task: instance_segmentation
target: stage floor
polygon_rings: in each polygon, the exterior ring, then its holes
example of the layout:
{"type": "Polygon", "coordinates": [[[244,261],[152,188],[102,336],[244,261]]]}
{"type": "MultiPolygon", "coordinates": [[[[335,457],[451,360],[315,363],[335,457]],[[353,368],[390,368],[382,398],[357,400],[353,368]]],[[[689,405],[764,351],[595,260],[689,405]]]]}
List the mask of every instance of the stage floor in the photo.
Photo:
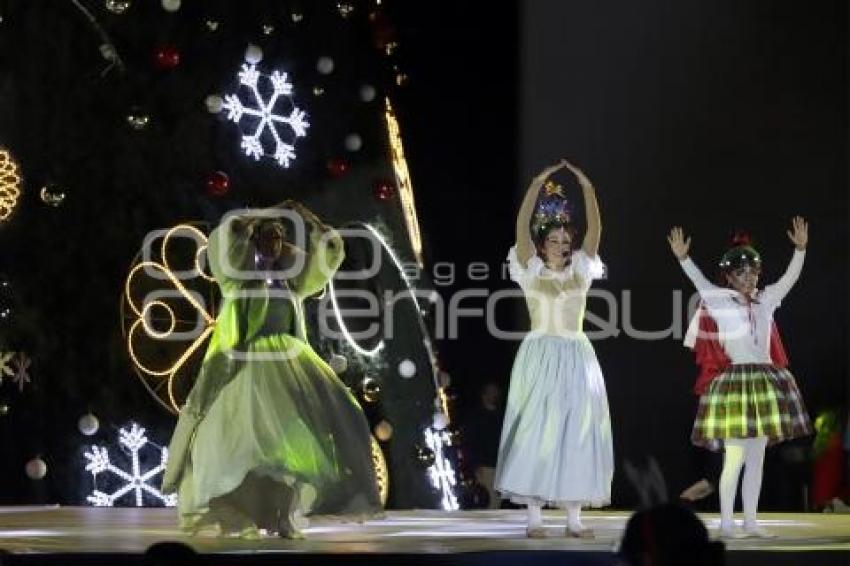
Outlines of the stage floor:
{"type": "MultiPolygon", "coordinates": [[[[248,541],[240,539],[188,537],[175,528],[176,511],[172,509],[99,508],[83,507],[26,507],[0,507],[0,548],[12,553],[140,553],[155,542],[169,540],[183,541],[202,553],[278,552],[367,554],[372,553],[441,554],[496,551],[610,551],[615,549],[629,514],[625,512],[586,512],[586,525],[596,532],[595,540],[567,539],[561,536],[564,526],[563,515],[554,511],[545,512],[549,538],[532,541],[524,537],[524,511],[516,510],[442,512],[433,510],[389,511],[386,518],[359,524],[334,522],[320,517],[312,520],[306,540],[292,541],[271,537],[248,541]]],[[[814,514],[780,514],[762,513],[761,524],[779,537],[772,540],[743,539],[726,542],[729,550],[828,551],[850,551],[850,515],[814,514]]],[[[717,529],[717,515],[703,515],[710,529],[717,529]]]]}

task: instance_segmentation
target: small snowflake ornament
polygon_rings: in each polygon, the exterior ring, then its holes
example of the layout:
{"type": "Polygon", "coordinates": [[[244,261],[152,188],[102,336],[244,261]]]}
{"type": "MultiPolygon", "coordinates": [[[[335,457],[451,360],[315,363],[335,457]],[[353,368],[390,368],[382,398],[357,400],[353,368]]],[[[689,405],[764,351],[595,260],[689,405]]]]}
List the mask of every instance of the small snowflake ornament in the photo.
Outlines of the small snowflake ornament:
{"type": "Polygon", "coordinates": [[[227,119],[239,125],[242,130],[241,148],[247,156],[258,160],[262,157],[271,157],[281,166],[288,168],[295,157],[295,142],[297,138],[305,136],[309,124],[306,119],[306,113],[295,106],[292,96],[294,90],[287,74],[276,70],[270,75],[261,74],[254,63],[244,63],[238,75],[240,84],[249,94],[250,103],[244,103],[237,93],[225,94],[222,110],[227,112],[227,119]],[[265,98],[260,88],[261,78],[265,79],[267,94],[270,86],[270,93],[265,98]],[[249,134],[245,132],[252,127],[253,131],[249,134]]]}
{"type": "Polygon", "coordinates": [[[444,448],[452,445],[451,438],[445,430],[437,430],[429,427],[425,432],[426,445],[433,451],[435,458],[433,465],[428,468],[429,478],[433,486],[442,492],[442,507],[446,510],[458,510],[459,506],[454,491],[457,481],[455,472],[451,463],[444,453],[444,448]]]}
{"type": "Polygon", "coordinates": [[[13,383],[18,384],[19,392],[23,392],[25,384],[31,382],[31,379],[28,373],[29,366],[31,365],[31,360],[25,353],[20,352],[16,358],[14,358],[13,362],[15,366],[12,378],[13,383]]]}

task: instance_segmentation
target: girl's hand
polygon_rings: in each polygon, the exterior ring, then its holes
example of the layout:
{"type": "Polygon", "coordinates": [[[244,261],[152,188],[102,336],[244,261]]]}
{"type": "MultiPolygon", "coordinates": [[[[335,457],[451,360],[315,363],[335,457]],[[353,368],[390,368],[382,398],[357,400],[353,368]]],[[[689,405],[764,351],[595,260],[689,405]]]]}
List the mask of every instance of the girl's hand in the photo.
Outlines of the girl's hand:
{"type": "Polygon", "coordinates": [[[557,163],[555,164],[543,169],[535,178],[539,180],[544,180],[556,172],[568,166],[566,159],[562,159],[557,163]]]}
{"type": "Polygon", "coordinates": [[[685,239],[683,231],[681,227],[673,227],[671,230],[667,238],[669,244],[674,255],[680,260],[684,260],[688,255],[691,238],[689,237],[685,239]]]}
{"type": "Polygon", "coordinates": [[[583,187],[592,187],[593,185],[581,169],[566,160],[562,160],[566,167],[573,173],[576,178],[577,182],[583,187]]]}
{"type": "Polygon", "coordinates": [[[795,216],[792,220],[792,230],[788,230],[787,234],[789,238],[794,244],[797,250],[805,250],[808,242],[808,224],[801,216],[795,216]]]}

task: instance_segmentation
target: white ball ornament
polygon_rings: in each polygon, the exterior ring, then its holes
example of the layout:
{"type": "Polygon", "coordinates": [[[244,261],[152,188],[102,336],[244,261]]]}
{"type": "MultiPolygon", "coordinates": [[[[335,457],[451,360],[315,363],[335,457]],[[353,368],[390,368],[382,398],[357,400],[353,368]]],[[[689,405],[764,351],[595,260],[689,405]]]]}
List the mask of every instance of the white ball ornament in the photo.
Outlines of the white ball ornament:
{"type": "Polygon", "coordinates": [[[224,102],[221,96],[216,94],[210,94],[205,99],[205,105],[208,111],[213,114],[217,114],[222,110],[224,102]]]}
{"type": "Polygon", "coordinates": [[[47,472],[47,465],[39,456],[28,461],[25,466],[25,474],[31,479],[36,480],[40,480],[44,478],[47,472]]]}
{"type": "Polygon", "coordinates": [[[410,359],[406,359],[399,363],[398,368],[398,372],[403,378],[408,379],[413,377],[416,373],[416,365],[410,359]]]}
{"type": "Polygon", "coordinates": [[[370,102],[374,100],[376,96],[376,91],[375,87],[369,84],[363,84],[360,89],[360,97],[362,101],[366,102],[370,102]]]}
{"type": "Polygon", "coordinates": [[[325,56],[318,58],[317,64],[317,68],[318,72],[325,75],[330,75],[333,71],[335,66],[334,61],[332,58],[325,56]]]}
{"type": "Polygon", "coordinates": [[[263,53],[262,48],[254,44],[249,44],[245,52],[245,60],[250,64],[255,65],[261,61],[263,57],[263,53]]]}
{"type": "Polygon", "coordinates": [[[355,133],[347,135],[344,142],[345,147],[348,151],[353,152],[359,151],[362,147],[362,139],[360,135],[355,133]]]}
{"type": "Polygon", "coordinates": [[[78,429],[83,435],[90,436],[94,435],[99,430],[99,422],[96,416],[91,413],[82,416],[78,421],[78,429]]]}
{"type": "Polygon", "coordinates": [[[163,9],[171,13],[176,12],[181,8],[181,0],[162,0],[161,3],[163,9]]]}

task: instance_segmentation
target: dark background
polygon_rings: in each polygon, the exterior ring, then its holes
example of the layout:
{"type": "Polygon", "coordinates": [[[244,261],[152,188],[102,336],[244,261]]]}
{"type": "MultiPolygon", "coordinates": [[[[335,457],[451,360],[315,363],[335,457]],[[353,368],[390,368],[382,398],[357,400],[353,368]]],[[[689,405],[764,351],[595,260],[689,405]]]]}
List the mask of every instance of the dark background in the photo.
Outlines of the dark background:
{"type": "MultiPolygon", "coordinates": [[[[793,249],[785,234],[793,215],[800,214],[810,220],[810,245],[802,278],[775,316],[789,349],[791,364],[813,417],[828,407],[847,407],[847,75],[847,4],[833,1],[804,6],[790,2],[693,2],[627,4],[525,3],[522,107],[522,170],[529,172],[555,155],[565,154],[584,166],[599,188],[604,226],[602,253],[609,265],[609,280],[599,286],[616,294],[630,291],[633,298],[632,322],[639,329],[666,329],[671,319],[671,289],[691,290],[663,240],[670,225],[683,225],[693,236],[691,255],[707,274],[712,274],[733,228],[748,229],[764,257],[763,283],[777,279],[789,260],[793,249]]],[[[675,493],[694,479],[687,458],[692,411],[692,358],[678,340],[642,341],[623,336],[596,344],[608,384],[620,481],[615,491],[625,500],[622,463],[627,459],[638,462],[650,454],[657,457],[675,493]]],[[[802,504],[800,483],[781,448],[770,453],[762,502],[765,509],[802,504]]]]}

